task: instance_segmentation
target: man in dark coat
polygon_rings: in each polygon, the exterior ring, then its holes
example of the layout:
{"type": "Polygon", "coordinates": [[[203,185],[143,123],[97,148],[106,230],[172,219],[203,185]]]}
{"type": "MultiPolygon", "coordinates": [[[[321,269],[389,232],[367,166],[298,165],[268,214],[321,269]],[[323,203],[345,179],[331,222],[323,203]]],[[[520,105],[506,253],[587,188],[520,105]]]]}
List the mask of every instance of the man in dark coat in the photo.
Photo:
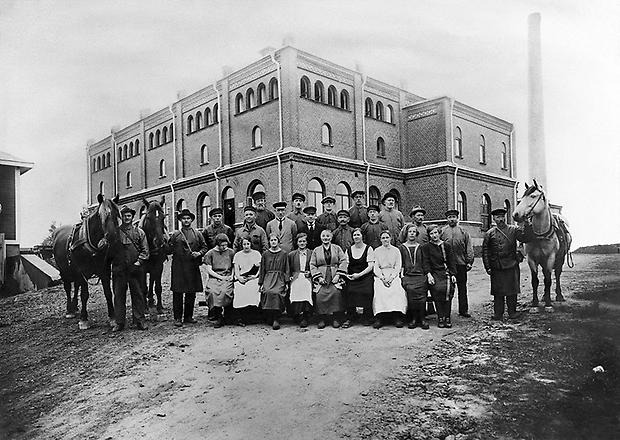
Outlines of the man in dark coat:
{"type": "Polygon", "coordinates": [[[256,209],[252,206],[246,206],[244,209],[244,224],[236,230],[233,249],[236,253],[242,250],[242,239],[246,237],[250,239],[252,249],[256,250],[261,253],[268,249],[268,240],[264,229],[256,223],[256,209]]]}
{"type": "Polygon", "coordinates": [[[426,210],[419,205],[415,205],[410,211],[409,215],[413,222],[406,223],[400,232],[399,236],[399,240],[402,244],[407,240],[406,233],[407,229],[409,225],[415,225],[419,233],[418,235],[417,242],[421,245],[429,242],[429,238],[427,226],[423,224],[425,218],[426,210]]]}
{"type": "Polygon", "coordinates": [[[122,222],[120,229],[119,243],[113,248],[112,265],[112,277],[114,296],[115,319],[116,323],[113,329],[114,333],[123,330],[125,326],[126,316],[126,293],[129,286],[132,308],[133,324],[140,330],[146,330],[145,317],[145,302],[141,286],[143,266],[149,258],[149,249],[145,233],[139,228],[133,225],[133,219],[136,211],[124,205],[120,211],[122,222]]]}
{"type": "Polygon", "coordinates": [[[224,233],[228,238],[231,244],[234,240],[235,234],[231,227],[223,223],[223,212],[222,208],[217,207],[212,209],[209,213],[212,223],[205,228],[203,232],[203,236],[205,240],[208,249],[211,249],[215,247],[215,237],[220,233],[224,233]]]}
{"type": "Polygon", "coordinates": [[[306,199],[304,195],[300,193],[296,193],[292,195],[293,211],[286,216],[296,223],[298,232],[302,228],[305,222],[305,215],[303,211],[304,205],[306,199]]]}
{"type": "Polygon", "coordinates": [[[324,229],[328,229],[333,232],[338,226],[338,222],[337,217],[333,210],[336,201],[332,196],[327,196],[322,199],[323,213],[318,216],[317,221],[324,229]]]}
{"type": "Polygon", "coordinates": [[[343,209],[343,210],[338,211],[337,216],[339,224],[337,228],[333,232],[333,236],[332,243],[333,243],[341,247],[342,250],[346,252],[353,244],[353,240],[352,236],[353,228],[349,224],[350,217],[348,211],[343,209]]]}
{"type": "Polygon", "coordinates": [[[360,228],[363,236],[364,243],[370,245],[374,250],[381,245],[380,235],[384,231],[389,229],[383,222],[379,221],[379,207],[376,205],[369,205],[367,212],[369,217],[369,221],[363,224],[360,228]]]}
{"type": "Polygon", "coordinates": [[[252,196],[256,210],[255,220],[256,224],[264,230],[266,230],[267,223],[275,218],[275,214],[271,211],[266,208],[266,196],[264,192],[258,191],[253,194],[252,196]]]}
{"type": "Polygon", "coordinates": [[[304,232],[307,236],[307,248],[312,250],[321,245],[320,233],[325,228],[316,221],[316,215],[317,209],[313,206],[307,206],[303,211],[306,216],[306,219],[302,228],[297,232],[299,233],[304,232]]]}
{"type": "Polygon", "coordinates": [[[368,220],[367,208],[364,205],[364,198],[365,192],[360,190],[352,192],[351,197],[354,201],[354,205],[349,209],[350,218],[349,225],[353,228],[359,228],[363,224],[367,222],[368,220]]]}
{"type": "Polygon", "coordinates": [[[196,323],[193,315],[196,292],[204,291],[201,274],[199,267],[203,257],[208,250],[203,235],[190,225],[196,216],[187,209],[183,209],[176,217],[181,223],[181,229],[173,232],[170,237],[169,247],[172,254],[171,287],[173,294],[173,304],[174,326],[181,326],[185,323],[196,323]]]}

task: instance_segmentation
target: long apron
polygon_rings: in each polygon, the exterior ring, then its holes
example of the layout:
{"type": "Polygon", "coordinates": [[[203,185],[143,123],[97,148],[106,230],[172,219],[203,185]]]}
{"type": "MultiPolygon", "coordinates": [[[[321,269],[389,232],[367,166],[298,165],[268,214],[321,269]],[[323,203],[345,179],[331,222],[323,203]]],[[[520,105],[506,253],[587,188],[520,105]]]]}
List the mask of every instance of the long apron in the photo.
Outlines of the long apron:
{"type": "MultiPolygon", "coordinates": [[[[407,306],[407,299],[405,291],[402,286],[398,276],[392,281],[390,287],[386,287],[382,281],[376,276],[374,280],[374,287],[373,310],[374,314],[390,312],[398,312],[405,313],[407,306]]],[[[386,275],[390,276],[394,275],[395,269],[385,269],[386,275]]]]}
{"type": "Polygon", "coordinates": [[[341,290],[336,288],[332,283],[332,279],[331,268],[326,271],[325,279],[326,283],[325,285],[320,285],[316,294],[316,301],[315,305],[317,313],[320,315],[327,315],[343,311],[345,308],[342,292],[341,290]]]}
{"type": "Polygon", "coordinates": [[[234,289],[233,308],[241,308],[249,306],[258,306],[260,302],[260,297],[258,279],[256,278],[250,280],[243,284],[238,281],[234,281],[234,289]]]}
{"type": "Polygon", "coordinates": [[[207,284],[207,300],[209,308],[216,307],[226,307],[232,303],[233,295],[233,282],[216,279],[213,277],[209,277],[207,284]]]}
{"type": "MultiPolygon", "coordinates": [[[[374,290],[374,275],[372,271],[358,279],[349,281],[347,285],[347,307],[358,307],[370,309],[372,306],[374,290]]],[[[353,259],[351,248],[348,251],[349,261],[348,274],[359,273],[368,267],[367,257],[369,246],[367,246],[359,259],[353,259]]]]}

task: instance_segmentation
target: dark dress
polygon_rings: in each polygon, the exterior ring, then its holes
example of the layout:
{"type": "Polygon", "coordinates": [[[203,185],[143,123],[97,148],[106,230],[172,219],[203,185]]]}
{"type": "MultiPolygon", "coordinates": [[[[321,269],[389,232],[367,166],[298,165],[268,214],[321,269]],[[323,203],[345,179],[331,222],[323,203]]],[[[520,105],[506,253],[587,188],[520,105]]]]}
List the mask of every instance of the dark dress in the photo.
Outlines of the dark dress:
{"type": "MultiPolygon", "coordinates": [[[[374,290],[374,274],[371,270],[370,272],[355,280],[350,280],[347,285],[347,307],[351,308],[356,307],[361,307],[367,309],[372,309],[372,305],[374,290]]],[[[368,267],[367,257],[370,246],[366,245],[364,251],[359,259],[355,259],[352,254],[351,248],[347,249],[348,258],[349,256],[348,274],[360,273],[368,267]]]]}
{"type": "Polygon", "coordinates": [[[428,289],[427,278],[423,270],[422,263],[422,253],[421,246],[409,246],[403,243],[400,248],[403,264],[403,273],[402,284],[407,294],[408,305],[408,309],[413,310],[422,309],[425,305],[428,289]]]}
{"type": "Polygon", "coordinates": [[[442,242],[440,245],[430,242],[422,245],[423,265],[423,269],[425,274],[431,273],[435,281],[434,285],[429,286],[432,297],[434,301],[449,301],[454,297],[455,286],[450,282],[450,277],[456,275],[456,268],[451,247],[448,243],[442,242]]]}
{"type": "Polygon", "coordinates": [[[263,288],[261,294],[260,305],[263,310],[284,311],[287,288],[287,278],[289,271],[289,266],[286,252],[281,249],[276,252],[268,250],[263,253],[261,263],[258,282],[263,288]]]}

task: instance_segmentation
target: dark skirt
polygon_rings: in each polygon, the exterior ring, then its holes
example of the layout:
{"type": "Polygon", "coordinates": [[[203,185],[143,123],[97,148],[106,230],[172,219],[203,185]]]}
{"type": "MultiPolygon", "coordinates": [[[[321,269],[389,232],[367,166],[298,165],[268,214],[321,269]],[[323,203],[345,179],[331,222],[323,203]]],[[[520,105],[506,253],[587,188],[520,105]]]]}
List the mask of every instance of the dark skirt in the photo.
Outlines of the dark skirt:
{"type": "Polygon", "coordinates": [[[372,272],[356,280],[352,280],[348,282],[346,290],[346,303],[348,308],[358,307],[363,308],[372,308],[374,289],[374,277],[372,272]]]}
{"type": "Polygon", "coordinates": [[[426,301],[428,291],[427,276],[421,274],[417,276],[406,276],[402,278],[402,284],[407,294],[408,308],[411,309],[419,309],[424,308],[426,301]]]}
{"type": "Polygon", "coordinates": [[[313,311],[313,306],[307,301],[297,301],[289,304],[288,309],[287,307],[288,312],[287,313],[291,316],[300,315],[304,313],[309,313],[313,311]]]}
{"type": "Polygon", "coordinates": [[[443,272],[436,273],[432,273],[435,283],[434,285],[429,285],[429,289],[432,297],[434,301],[448,301],[452,299],[454,295],[455,290],[455,286],[451,282],[448,275],[443,272]]]}
{"type": "Polygon", "coordinates": [[[502,270],[497,269],[493,269],[491,273],[491,295],[496,296],[510,296],[520,293],[520,270],[518,265],[514,266],[514,267],[502,270]]]}
{"type": "Polygon", "coordinates": [[[345,306],[342,291],[337,289],[331,282],[325,285],[322,285],[316,294],[315,306],[317,314],[322,315],[327,315],[343,311],[345,310],[345,306]]]}

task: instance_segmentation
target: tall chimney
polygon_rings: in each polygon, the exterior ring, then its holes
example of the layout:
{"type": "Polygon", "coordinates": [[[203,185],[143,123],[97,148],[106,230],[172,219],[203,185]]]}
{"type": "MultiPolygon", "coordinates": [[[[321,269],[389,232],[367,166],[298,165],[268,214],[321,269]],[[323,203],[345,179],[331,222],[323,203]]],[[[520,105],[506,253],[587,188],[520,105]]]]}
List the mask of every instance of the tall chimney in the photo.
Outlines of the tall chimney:
{"type": "Polygon", "coordinates": [[[528,126],[528,131],[529,179],[535,179],[548,191],[546,177],[545,138],[544,135],[544,115],[541,47],[540,27],[541,17],[540,13],[531,13],[528,17],[528,126]]]}

